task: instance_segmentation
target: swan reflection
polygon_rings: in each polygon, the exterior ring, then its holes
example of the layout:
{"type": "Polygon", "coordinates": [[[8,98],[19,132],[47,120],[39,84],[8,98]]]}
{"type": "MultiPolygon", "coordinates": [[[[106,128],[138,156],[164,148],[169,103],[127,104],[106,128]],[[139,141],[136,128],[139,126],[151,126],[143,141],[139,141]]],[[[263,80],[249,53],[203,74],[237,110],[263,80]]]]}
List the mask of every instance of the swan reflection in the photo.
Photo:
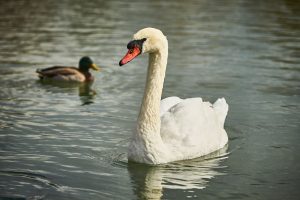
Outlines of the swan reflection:
{"type": "Polygon", "coordinates": [[[138,199],[162,199],[164,189],[189,190],[198,189],[202,189],[206,188],[210,180],[216,176],[224,174],[224,172],[220,172],[219,168],[224,168],[226,167],[221,165],[221,161],[227,158],[227,146],[222,149],[206,156],[196,159],[176,162],[158,166],[147,166],[142,164],[130,163],[128,165],[128,169],[132,182],[135,194],[137,195],[138,199]]]}

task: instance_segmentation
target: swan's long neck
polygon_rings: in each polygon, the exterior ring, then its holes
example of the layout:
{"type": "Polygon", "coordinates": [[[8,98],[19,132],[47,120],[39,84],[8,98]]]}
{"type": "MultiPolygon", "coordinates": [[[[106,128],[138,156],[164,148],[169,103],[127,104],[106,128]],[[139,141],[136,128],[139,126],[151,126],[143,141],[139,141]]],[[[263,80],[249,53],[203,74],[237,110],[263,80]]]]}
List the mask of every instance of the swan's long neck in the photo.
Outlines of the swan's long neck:
{"type": "Polygon", "coordinates": [[[145,88],[144,95],[142,102],[138,119],[138,132],[141,134],[155,134],[160,133],[160,102],[162,93],[165,74],[167,63],[168,51],[168,47],[166,43],[159,51],[149,54],[149,63],[147,75],[147,80],[145,88]]]}

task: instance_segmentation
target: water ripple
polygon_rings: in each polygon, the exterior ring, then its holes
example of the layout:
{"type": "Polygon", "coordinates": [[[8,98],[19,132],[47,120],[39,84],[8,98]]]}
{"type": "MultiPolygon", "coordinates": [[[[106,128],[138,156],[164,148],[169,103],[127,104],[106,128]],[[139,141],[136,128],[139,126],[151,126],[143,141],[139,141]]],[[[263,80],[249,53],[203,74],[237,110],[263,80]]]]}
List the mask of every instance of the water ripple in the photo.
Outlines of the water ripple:
{"type": "Polygon", "coordinates": [[[271,198],[292,199],[299,196],[295,178],[299,172],[294,168],[299,150],[297,145],[299,129],[299,96],[300,92],[299,77],[299,27],[298,2],[289,0],[269,1],[227,1],[222,3],[215,1],[147,1],[133,0],[129,3],[121,0],[59,1],[18,0],[2,2],[0,9],[0,85],[0,199],[172,199],[212,199],[271,198]],[[179,162],[153,167],[128,162],[126,152],[137,117],[145,83],[147,58],[142,56],[122,68],[117,67],[119,60],[126,51],[126,46],[134,31],[146,26],[159,27],[168,37],[170,50],[163,97],[178,95],[182,98],[200,96],[213,102],[218,96],[224,96],[228,101],[230,108],[225,128],[229,135],[229,152],[207,158],[179,162]],[[79,57],[89,55],[103,70],[98,73],[92,72],[96,79],[92,85],[40,83],[34,69],[58,65],[78,66],[79,57]],[[269,192],[270,188],[283,192],[277,194],[269,192]]]}

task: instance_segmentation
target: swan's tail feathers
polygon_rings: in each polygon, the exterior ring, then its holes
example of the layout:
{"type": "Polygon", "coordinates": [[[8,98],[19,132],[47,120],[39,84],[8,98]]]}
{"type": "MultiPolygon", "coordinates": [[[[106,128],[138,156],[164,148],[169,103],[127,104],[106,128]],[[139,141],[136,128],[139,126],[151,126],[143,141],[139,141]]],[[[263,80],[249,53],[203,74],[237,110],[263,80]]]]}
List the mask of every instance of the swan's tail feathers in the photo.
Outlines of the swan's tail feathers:
{"type": "Polygon", "coordinates": [[[225,121],[228,111],[229,107],[225,99],[226,98],[219,98],[213,105],[213,109],[214,109],[220,122],[223,127],[225,122],[225,121]]]}

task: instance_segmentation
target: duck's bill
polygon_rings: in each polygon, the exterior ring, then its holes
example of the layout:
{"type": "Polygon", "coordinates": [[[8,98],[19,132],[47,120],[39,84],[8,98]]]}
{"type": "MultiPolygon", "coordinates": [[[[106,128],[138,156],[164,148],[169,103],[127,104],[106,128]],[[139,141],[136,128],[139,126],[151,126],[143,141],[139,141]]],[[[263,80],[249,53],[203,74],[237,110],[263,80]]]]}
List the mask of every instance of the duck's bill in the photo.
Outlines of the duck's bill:
{"type": "Polygon", "coordinates": [[[96,71],[100,71],[100,67],[99,67],[95,64],[91,64],[90,68],[96,71]]]}
{"type": "Polygon", "coordinates": [[[139,55],[141,54],[141,50],[137,47],[132,48],[134,49],[129,49],[126,55],[120,60],[119,65],[121,66],[126,64],[135,58],[139,55]]]}

